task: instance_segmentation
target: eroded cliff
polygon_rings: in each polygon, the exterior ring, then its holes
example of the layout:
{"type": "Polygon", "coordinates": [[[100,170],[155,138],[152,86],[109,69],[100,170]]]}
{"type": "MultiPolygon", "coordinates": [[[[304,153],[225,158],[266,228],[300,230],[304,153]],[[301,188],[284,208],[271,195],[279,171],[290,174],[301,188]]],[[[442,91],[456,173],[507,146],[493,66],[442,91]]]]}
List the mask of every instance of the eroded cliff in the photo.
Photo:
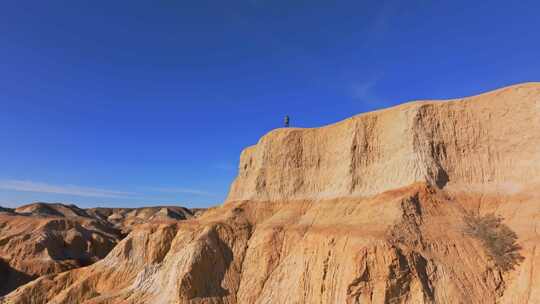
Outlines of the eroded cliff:
{"type": "Polygon", "coordinates": [[[354,196],[367,196],[409,185],[415,182],[426,182],[442,189],[448,182],[450,186],[464,187],[505,186],[513,187],[539,180],[540,154],[536,145],[540,140],[540,112],[539,85],[532,83],[507,88],[473,97],[442,102],[432,101],[414,102],[388,109],[359,115],[333,125],[314,129],[278,129],[263,137],[257,145],[245,149],[241,155],[239,173],[231,188],[228,201],[247,200],[266,200],[321,199],[354,196]]]}
{"type": "Polygon", "coordinates": [[[122,238],[138,225],[151,222],[158,223],[183,219],[193,217],[193,213],[189,209],[178,207],[111,208],[81,209],[74,205],[39,203],[33,203],[13,209],[3,208],[0,212],[0,296],[5,294],[30,281],[44,275],[59,273],[64,271],[89,265],[105,257],[122,238]]]}
{"type": "Polygon", "coordinates": [[[473,97],[442,102],[429,101],[410,103],[393,108],[360,115],[330,126],[314,129],[281,129],[273,131],[242,153],[238,175],[223,206],[210,210],[198,218],[175,223],[139,225],[102,260],[90,266],[40,278],[14,291],[3,300],[7,303],[497,303],[540,303],[540,258],[536,248],[540,242],[536,222],[540,214],[539,193],[540,145],[540,83],[528,83],[473,97]]]}

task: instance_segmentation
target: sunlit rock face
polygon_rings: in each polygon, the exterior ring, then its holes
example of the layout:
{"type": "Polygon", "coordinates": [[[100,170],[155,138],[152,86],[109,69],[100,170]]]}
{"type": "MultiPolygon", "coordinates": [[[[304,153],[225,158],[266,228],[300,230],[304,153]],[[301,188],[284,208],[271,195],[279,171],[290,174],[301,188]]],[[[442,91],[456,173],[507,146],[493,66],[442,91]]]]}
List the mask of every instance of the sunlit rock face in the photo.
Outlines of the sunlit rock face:
{"type": "Polygon", "coordinates": [[[496,303],[540,303],[540,255],[536,248],[540,241],[537,225],[540,209],[540,83],[527,83],[460,100],[414,102],[388,109],[359,115],[335,124],[315,129],[280,129],[272,131],[242,153],[238,175],[223,206],[209,210],[199,217],[177,222],[151,223],[137,226],[103,259],[90,266],[39,278],[5,296],[6,303],[496,303]]]}
{"type": "Polygon", "coordinates": [[[232,186],[228,200],[265,200],[320,199],[354,196],[367,196],[410,185],[415,182],[425,182],[440,188],[447,186],[464,187],[505,187],[514,192],[525,184],[539,180],[540,157],[539,148],[535,145],[540,139],[540,100],[538,96],[539,84],[532,83],[503,89],[474,97],[447,101],[427,101],[407,103],[393,108],[359,115],[333,125],[314,129],[278,129],[266,135],[255,145],[244,150],[241,156],[239,174],[232,186]]]}
{"type": "Polygon", "coordinates": [[[74,205],[39,203],[33,203],[13,209],[4,208],[0,209],[0,296],[5,294],[24,284],[44,275],[53,274],[89,265],[105,257],[122,238],[126,235],[137,225],[148,222],[155,223],[182,220],[193,216],[192,212],[188,209],[180,207],[155,207],[131,209],[127,208],[104,208],[82,209],[74,205]]]}

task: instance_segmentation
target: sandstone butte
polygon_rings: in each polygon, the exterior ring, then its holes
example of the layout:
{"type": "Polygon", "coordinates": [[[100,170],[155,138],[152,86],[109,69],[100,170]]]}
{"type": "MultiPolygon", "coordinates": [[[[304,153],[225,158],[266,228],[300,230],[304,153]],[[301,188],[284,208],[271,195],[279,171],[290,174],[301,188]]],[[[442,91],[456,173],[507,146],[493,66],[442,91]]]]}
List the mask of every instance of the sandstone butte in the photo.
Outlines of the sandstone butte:
{"type": "Polygon", "coordinates": [[[540,205],[540,83],[526,83],[467,98],[442,101],[419,101],[356,116],[325,127],[310,129],[291,128],[274,130],[241,154],[238,174],[223,205],[208,211],[198,218],[172,223],[139,225],[103,259],[89,266],[42,277],[16,289],[3,299],[4,303],[339,303],[540,303],[540,237],[538,230],[540,205]],[[470,218],[483,218],[492,213],[504,220],[495,227],[507,227],[503,236],[517,237],[515,247],[503,249],[502,256],[509,264],[502,266],[489,249],[489,242],[469,232],[470,218]]]}

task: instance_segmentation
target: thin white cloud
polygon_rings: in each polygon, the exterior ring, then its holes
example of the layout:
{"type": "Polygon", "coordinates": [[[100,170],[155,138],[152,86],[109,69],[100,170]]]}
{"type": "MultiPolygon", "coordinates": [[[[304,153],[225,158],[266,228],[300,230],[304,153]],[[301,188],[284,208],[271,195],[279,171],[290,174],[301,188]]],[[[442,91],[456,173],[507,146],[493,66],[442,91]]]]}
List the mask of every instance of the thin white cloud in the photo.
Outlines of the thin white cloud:
{"type": "Polygon", "coordinates": [[[378,73],[371,77],[358,82],[352,83],[350,86],[351,98],[363,101],[369,101],[373,102],[377,97],[377,93],[376,95],[375,89],[381,79],[382,79],[383,73],[378,73]]]}
{"type": "Polygon", "coordinates": [[[196,189],[185,188],[169,187],[152,187],[154,188],[149,188],[149,190],[158,192],[169,193],[174,193],[189,194],[194,195],[211,197],[215,197],[216,195],[212,193],[196,189]]]}
{"type": "Polygon", "coordinates": [[[361,99],[363,100],[367,98],[371,95],[373,87],[377,84],[378,80],[372,79],[374,80],[370,80],[358,83],[355,83],[351,85],[351,89],[352,97],[356,99],[361,99]]]}
{"type": "Polygon", "coordinates": [[[124,198],[129,197],[135,193],[127,192],[86,187],[71,185],[53,185],[45,183],[25,180],[0,180],[0,189],[15,191],[59,194],[89,197],[119,198],[124,198]]]}
{"type": "Polygon", "coordinates": [[[7,201],[0,201],[0,207],[9,208],[16,208],[18,205],[15,203],[7,201]]]}

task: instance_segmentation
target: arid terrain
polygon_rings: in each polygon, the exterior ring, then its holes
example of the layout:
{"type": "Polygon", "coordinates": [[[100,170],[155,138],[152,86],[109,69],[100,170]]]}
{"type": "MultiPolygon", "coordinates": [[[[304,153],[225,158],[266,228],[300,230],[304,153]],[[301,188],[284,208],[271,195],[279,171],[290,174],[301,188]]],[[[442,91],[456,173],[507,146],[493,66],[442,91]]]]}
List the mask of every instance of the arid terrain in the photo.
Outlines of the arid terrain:
{"type": "Polygon", "coordinates": [[[34,203],[14,209],[2,208],[0,214],[0,295],[4,295],[19,286],[43,275],[59,273],[68,270],[89,265],[105,257],[119,241],[127,235],[137,224],[150,223],[173,222],[193,217],[193,212],[187,208],[177,207],[119,208],[103,208],[81,209],[74,205],[34,203]]]}
{"type": "Polygon", "coordinates": [[[105,209],[82,210],[72,206],[31,205],[0,213],[1,286],[8,291],[22,283],[29,281],[3,297],[2,303],[106,304],[119,303],[505,303],[540,303],[540,235],[538,230],[540,213],[540,83],[525,83],[472,97],[442,101],[418,101],[383,110],[362,114],[328,126],[310,129],[286,128],[274,130],[241,153],[238,174],[223,205],[195,217],[186,209],[129,210],[105,209]],[[152,213],[140,221],[137,214],[152,213]]]}

